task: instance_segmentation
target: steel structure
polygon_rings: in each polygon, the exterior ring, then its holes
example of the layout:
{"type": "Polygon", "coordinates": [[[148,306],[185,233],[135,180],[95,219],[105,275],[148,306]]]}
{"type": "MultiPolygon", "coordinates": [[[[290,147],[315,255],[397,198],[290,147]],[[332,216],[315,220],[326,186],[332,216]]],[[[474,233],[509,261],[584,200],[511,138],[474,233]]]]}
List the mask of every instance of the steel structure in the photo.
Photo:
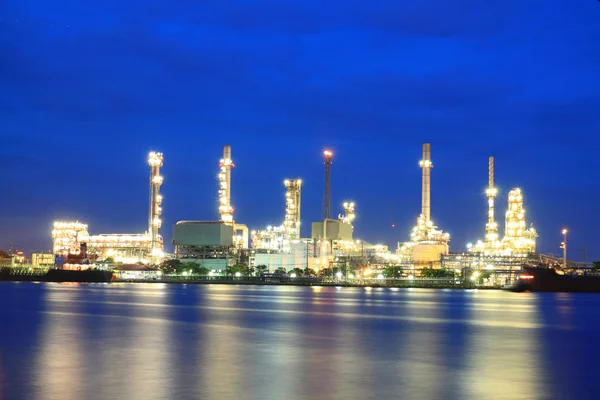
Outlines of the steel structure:
{"type": "Polygon", "coordinates": [[[509,192],[508,199],[508,208],[505,219],[505,233],[502,242],[502,247],[513,252],[520,252],[531,253],[535,252],[535,248],[537,233],[532,226],[528,229],[526,228],[525,211],[523,204],[523,194],[519,188],[515,188],[509,192]]]}
{"type": "Polygon", "coordinates": [[[525,210],[523,206],[523,195],[521,189],[517,188],[510,191],[508,195],[508,208],[505,215],[505,223],[504,236],[500,241],[498,226],[495,219],[495,209],[494,205],[497,194],[497,189],[494,185],[494,157],[489,157],[488,168],[488,186],[486,190],[486,196],[488,199],[488,221],[486,224],[486,233],[484,242],[480,240],[473,245],[468,243],[467,248],[470,253],[480,253],[487,256],[498,257],[518,257],[534,253],[536,248],[536,240],[538,235],[532,225],[528,228],[526,227],[525,210]]]}
{"type": "Polygon", "coordinates": [[[284,231],[284,238],[288,240],[296,240],[300,238],[300,231],[301,191],[302,179],[287,179],[283,182],[286,189],[286,203],[285,218],[283,223],[284,231]]]}
{"type": "Polygon", "coordinates": [[[160,174],[160,169],[163,165],[163,154],[156,152],[150,152],[148,158],[148,163],[150,167],[150,196],[149,219],[149,227],[148,231],[150,236],[150,250],[153,256],[157,257],[161,255],[163,251],[163,246],[162,239],[159,238],[159,230],[162,224],[161,216],[162,212],[162,197],[160,194],[160,188],[163,182],[163,178],[160,174]]]}
{"type": "Polygon", "coordinates": [[[350,201],[351,202],[344,202],[343,205],[344,213],[343,215],[339,215],[338,219],[344,223],[346,223],[352,225],[356,217],[355,212],[355,203],[350,201]]]}
{"type": "Polygon", "coordinates": [[[488,222],[486,225],[485,248],[491,250],[498,249],[500,245],[498,238],[498,226],[495,220],[495,214],[494,205],[497,194],[497,190],[494,185],[494,157],[489,157],[488,168],[488,187],[486,190],[486,195],[488,199],[488,222]]]}
{"type": "Polygon", "coordinates": [[[111,258],[118,262],[160,262],[164,254],[163,247],[163,240],[159,233],[162,222],[160,217],[162,213],[162,198],[160,190],[164,178],[160,175],[160,169],[163,165],[163,154],[158,152],[150,152],[148,156],[148,164],[150,168],[150,177],[149,181],[150,189],[149,197],[148,226],[147,232],[140,234],[110,234],[90,235],[88,231],[88,225],[78,222],[54,222],[52,234],[54,253],[60,256],[74,255],[82,253],[82,244],[86,244],[88,254],[96,259],[111,258]]]}
{"type": "Polygon", "coordinates": [[[233,224],[233,209],[231,205],[231,170],[234,166],[231,156],[231,146],[225,145],[223,151],[223,157],[220,161],[220,171],[218,176],[219,182],[219,208],[220,220],[229,224],[233,224]]]}
{"type": "Polygon", "coordinates": [[[256,250],[284,251],[285,249],[284,242],[288,241],[285,237],[285,228],[282,226],[269,226],[265,229],[256,231],[256,230],[251,231],[252,248],[256,250]]]}
{"type": "Polygon", "coordinates": [[[330,186],[331,174],[332,156],[332,152],[327,149],[324,153],[325,163],[324,161],[325,169],[325,184],[324,191],[323,214],[323,220],[330,218],[331,208],[331,199],[330,186]]]}
{"type": "Polygon", "coordinates": [[[89,238],[88,225],[78,221],[72,222],[57,222],[59,221],[53,223],[53,229],[51,234],[53,242],[53,254],[61,256],[65,256],[69,254],[79,254],[80,250],[80,244],[83,242],[87,242],[89,238]]]}

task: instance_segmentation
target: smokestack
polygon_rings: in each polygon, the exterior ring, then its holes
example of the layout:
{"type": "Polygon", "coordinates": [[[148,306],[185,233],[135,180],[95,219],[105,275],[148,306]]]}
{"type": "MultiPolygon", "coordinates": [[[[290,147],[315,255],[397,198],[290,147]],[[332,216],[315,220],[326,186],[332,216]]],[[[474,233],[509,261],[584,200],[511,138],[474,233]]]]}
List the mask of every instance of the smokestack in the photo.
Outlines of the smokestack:
{"type": "Polygon", "coordinates": [[[231,206],[231,169],[234,165],[231,158],[231,146],[225,145],[223,149],[223,157],[220,161],[219,184],[219,211],[222,222],[229,223],[233,223],[233,209],[231,206]]]}
{"type": "Polygon", "coordinates": [[[422,171],[422,214],[427,224],[430,220],[430,179],[431,173],[430,171],[433,166],[431,160],[431,155],[430,144],[426,143],[427,144],[423,144],[422,151],[422,159],[419,164],[422,171]]]}
{"type": "Polygon", "coordinates": [[[325,163],[325,187],[324,194],[323,213],[323,217],[324,221],[330,217],[331,210],[330,187],[331,170],[332,158],[332,152],[328,150],[324,151],[325,163]]]}

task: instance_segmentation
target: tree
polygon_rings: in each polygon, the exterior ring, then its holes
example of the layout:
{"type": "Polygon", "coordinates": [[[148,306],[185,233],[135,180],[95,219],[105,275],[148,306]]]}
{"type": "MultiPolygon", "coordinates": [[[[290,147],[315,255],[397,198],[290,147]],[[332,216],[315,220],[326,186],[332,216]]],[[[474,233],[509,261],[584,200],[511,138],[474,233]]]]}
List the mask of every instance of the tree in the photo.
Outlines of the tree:
{"type": "Polygon", "coordinates": [[[454,272],[443,268],[438,269],[430,268],[424,268],[420,271],[423,277],[436,278],[453,278],[454,276],[454,272]]]}
{"type": "Polygon", "coordinates": [[[199,275],[203,276],[208,275],[210,271],[209,268],[203,266],[197,265],[196,266],[193,272],[197,275],[199,275]]]}
{"type": "Polygon", "coordinates": [[[297,276],[302,276],[304,272],[305,271],[300,268],[294,268],[289,271],[290,274],[295,274],[297,276]]]}
{"type": "Polygon", "coordinates": [[[245,266],[243,270],[243,274],[246,276],[254,276],[256,271],[255,267],[249,266],[245,266]]]}
{"type": "Polygon", "coordinates": [[[103,263],[110,264],[114,264],[115,262],[114,258],[110,257],[109,257],[105,259],[104,259],[103,263]]]}
{"type": "Polygon", "coordinates": [[[229,276],[235,275],[238,273],[242,274],[244,271],[244,266],[240,265],[232,265],[234,266],[229,266],[225,269],[226,275],[231,275],[229,276]]]}
{"type": "Polygon", "coordinates": [[[0,250],[0,258],[10,258],[10,255],[4,251],[2,250],[0,250]]]}
{"type": "Polygon", "coordinates": [[[176,259],[171,259],[173,260],[167,260],[162,263],[159,268],[164,274],[173,274],[177,272],[181,267],[182,264],[180,260],[176,259]]]}
{"type": "Polygon", "coordinates": [[[491,276],[491,272],[489,271],[483,271],[479,274],[478,278],[478,282],[479,284],[483,284],[484,282],[484,280],[489,279],[491,276]]]}
{"type": "Polygon", "coordinates": [[[389,266],[384,269],[383,273],[384,277],[391,278],[398,278],[402,277],[402,275],[403,271],[401,266],[389,266]]]}
{"type": "Polygon", "coordinates": [[[268,267],[265,265],[259,265],[255,267],[256,271],[260,274],[266,273],[268,271],[268,267]]]}
{"type": "Polygon", "coordinates": [[[303,274],[304,276],[308,276],[313,277],[317,275],[316,271],[313,269],[307,267],[307,268],[304,269],[303,274]]]}
{"type": "Polygon", "coordinates": [[[278,274],[286,274],[287,272],[285,268],[284,267],[281,267],[277,268],[274,272],[278,274]]]}

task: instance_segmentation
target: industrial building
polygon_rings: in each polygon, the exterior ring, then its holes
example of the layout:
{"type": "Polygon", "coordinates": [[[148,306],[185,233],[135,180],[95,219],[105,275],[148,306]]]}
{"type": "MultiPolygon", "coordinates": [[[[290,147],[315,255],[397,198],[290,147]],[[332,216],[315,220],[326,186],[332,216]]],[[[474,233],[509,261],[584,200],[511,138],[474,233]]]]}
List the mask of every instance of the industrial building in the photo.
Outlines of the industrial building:
{"type": "Polygon", "coordinates": [[[160,174],[160,169],[163,165],[163,153],[149,152],[148,163],[150,167],[150,177],[149,181],[150,191],[149,195],[150,199],[148,223],[148,229],[145,233],[137,234],[108,234],[90,235],[88,231],[88,225],[79,221],[69,222],[54,222],[52,232],[53,252],[60,260],[72,258],[87,262],[96,260],[100,261],[111,258],[117,262],[130,263],[142,262],[147,263],[160,263],[164,255],[163,239],[158,232],[162,224],[161,218],[162,210],[162,197],[160,193],[160,188],[163,182],[163,178],[160,174]]]}

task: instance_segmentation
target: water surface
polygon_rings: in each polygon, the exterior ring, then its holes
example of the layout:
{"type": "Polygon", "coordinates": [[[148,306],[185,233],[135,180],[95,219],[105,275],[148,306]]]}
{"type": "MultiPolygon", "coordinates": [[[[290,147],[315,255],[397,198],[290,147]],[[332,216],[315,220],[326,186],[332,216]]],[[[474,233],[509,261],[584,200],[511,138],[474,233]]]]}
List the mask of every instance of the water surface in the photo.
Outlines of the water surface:
{"type": "Polygon", "coordinates": [[[472,291],[374,288],[339,288],[209,285],[126,284],[48,284],[0,282],[0,399],[76,400],[113,399],[277,399],[595,399],[600,398],[600,294],[519,294],[496,291],[472,291]]]}

